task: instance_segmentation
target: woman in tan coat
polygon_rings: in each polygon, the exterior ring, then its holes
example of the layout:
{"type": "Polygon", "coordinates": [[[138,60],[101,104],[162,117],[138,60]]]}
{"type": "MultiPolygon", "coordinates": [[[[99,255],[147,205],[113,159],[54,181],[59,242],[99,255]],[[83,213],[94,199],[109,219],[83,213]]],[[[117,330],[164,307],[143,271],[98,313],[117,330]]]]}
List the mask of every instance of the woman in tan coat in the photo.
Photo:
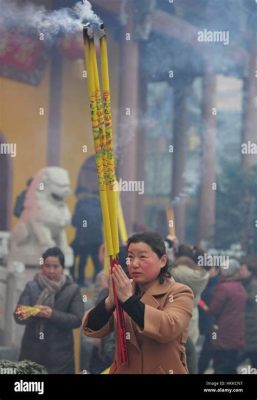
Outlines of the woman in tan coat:
{"type": "MultiPolygon", "coordinates": [[[[125,327],[129,361],[127,365],[121,365],[116,355],[110,370],[111,374],[187,374],[185,351],[185,345],[188,329],[193,307],[193,293],[189,287],[175,282],[170,276],[168,269],[168,261],[164,242],[158,234],[153,232],[146,232],[133,235],[128,241],[128,260],[127,264],[130,280],[120,266],[116,266],[112,274],[117,294],[125,312],[125,327]]],[[[110,284],[108,296],[93,309],[87,311],[83,320],[83,330],[85,335],[100,338],[106,335],[116,327],[116,316],[112,285],[110,284]]]]}

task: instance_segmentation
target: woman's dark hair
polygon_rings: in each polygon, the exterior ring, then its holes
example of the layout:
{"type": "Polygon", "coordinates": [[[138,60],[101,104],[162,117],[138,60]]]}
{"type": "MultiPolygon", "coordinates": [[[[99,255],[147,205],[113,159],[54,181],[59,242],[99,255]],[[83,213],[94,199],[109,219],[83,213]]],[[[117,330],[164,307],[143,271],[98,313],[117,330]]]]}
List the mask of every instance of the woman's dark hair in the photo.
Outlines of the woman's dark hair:
{"type": "Polygon", "coordinates": [[[239,261],[241,265],[246,264],[248,268],[249,271],[256,277],[257,277],[257,258],[256,254],[249,254],[249,255],[242,257],[239,261]]]}
{"type": "Polygon", "coordinates": [[[60,263],[63,268],[65,267],[65,258],[63,253],[58,247],[54,247],[46,250],[42,256],[45,263],[46,258],[51,257],[56,257],[58,258],[60,263]]]}
{"type": "Polygon", "coordinates": [[[182,257],[188,257],[192,259],[193,259],[193,254],[192,247],[190,245],[186,244],[180,244],[176,252],[176,256],[177,258],[182,257]]]}
{"type": "MultiPolygon", "coordinates": [[[[183,257],[187,257],[193,260],[196,265],[199,266],[199,257],[205,258],[204,257],[204,250],[199,247],[195,245],[196,246],[191,246],[187,244],[180,244],[176,253],[176,258],[183,257]]],[[[211,269],[211,266],[202,266],[202,268],[208,271],[211,269]]]]}
{"type": "MultiPolygon", "coordinates": [[[[130,244],[142,242],[148,245],[156,254],[160,259],[163,255],[166,255],[166,249],[165,244],[162,238],[158,233],[149,231],[150,232],[137,233],[133,235],[128,239],[127,244],[127,249],[129,249],[130,244]]],[[[166,264],[162,269],[161,267],[160,273],[158,277],[161,284],[164,282],[165,278],[170,278],[171,276],[170,272],[168,271],[169,267],[169,262],[168,259],[166,264]]]]}

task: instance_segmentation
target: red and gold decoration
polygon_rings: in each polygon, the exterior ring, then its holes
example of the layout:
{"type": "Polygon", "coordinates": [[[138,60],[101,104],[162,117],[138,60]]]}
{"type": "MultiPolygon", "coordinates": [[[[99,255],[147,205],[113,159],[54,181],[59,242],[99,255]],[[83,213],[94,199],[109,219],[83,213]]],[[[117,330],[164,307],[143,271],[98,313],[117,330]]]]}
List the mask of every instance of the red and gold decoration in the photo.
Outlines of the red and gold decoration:
{"type": "Polygon", "coordinates": [[[0,30],[0,76],[2,76],[34,85],[40,84],[47,60],[47,50],[44,44],[44,42],[39,40],[39,37],[26,35],[15,31],[0,30]]]}

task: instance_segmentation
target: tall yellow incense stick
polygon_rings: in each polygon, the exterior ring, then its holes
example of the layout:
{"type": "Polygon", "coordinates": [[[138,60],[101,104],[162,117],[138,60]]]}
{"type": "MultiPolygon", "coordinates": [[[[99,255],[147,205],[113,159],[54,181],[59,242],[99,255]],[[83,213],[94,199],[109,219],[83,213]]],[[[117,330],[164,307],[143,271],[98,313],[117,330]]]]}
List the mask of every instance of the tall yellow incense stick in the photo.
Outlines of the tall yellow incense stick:
{"type": "MultiPolygon", "coordinates": [[[[90,102],[92,127],[93,131],[99,186],[101,205],[102,210],[104,235],[106,242],[106,250],[110,257],[111,268],[114,268],[118,261],[117,257],[119,250],[117,210],[117,193],[114,189],[115,179],[115,166],[112,142],[111,110],[108,65],[107,45],[105,34],[101,39],[101,55],[103,96],[104,108],[102,102],[96,55],[94,44],[92,29],[90,26],[85,26],[83,30],[85,49],[85,58],[88,74],[88,87],[90,102]],[[89,28],[92,30],[89,34],[89,28]]],[[[117,322],[117,333],[118,353],[121,364],[128,364],[128,359],[127,348],[125,334],[125,326],[123,309],[118,299],[115,286],[113,281],[113,288],[116,308],[117,322]]]]}
{"type": "Polygon", "coordinates": [[[99,137],[101,149],[101,154],[103,166],[103,170],[105,185],[105,190],[109,189],[107,188],[108,177],[107,164],[106,147],[106,143],[105,124],[103,112],[103,107],[101,95],[100,84],[99,80],[97,63],[95,47],[92,42],[90,45],[90,58],[92,62],[93,71],[95,86],[95,93],[97,109],[97,114],[99,129],[99,137]]]}
{"type": "Polygon", "coordinates": [[[112,140],[112,128],[111,107],[111,103],[109,81],[108,56],[106,36],[105,35],[100,38],[101,65],[103,93],[104,113],[105,130],[106,140],[106,144],[107,166],[108,172],[107,191],[107,196],[110,213],[110,219],[112,234],[114,253],[118,255],[119,249],[118,226],[118,219],[117,210],[118,206],[117,197],[117,193],[114,189],[115,179],[115,163],[113,151],[112,140]]]}
{"type": "Polygon", "coordinates": [[[169,237],[174,239],[176,238],[175,223],[174,212],[173,208],[169,207],[166,209],[166,213],[168,225],[168,232],[169,237]]]}
{"type": "Polygon", "coordinates": [[[106,241],[107,251],[109,255],[115,255],[113,247],[111,227],[109,215],[108,203],[104,175],[104,167],[102,158],[100,137],[100,133],[98,117],[97,113],[96,90],[96,86],[94,72],[94,66],[92,57],[93,51],[94,46],[91,40],[85,38],[85,59],[88,75],[88,89],[90,101],[91,117],[93,132],[94,142],[96,157],[96,162],[99,187],[100,200],[101,204],[106,241]]]}
{"type": "Polygon", "coordinates": [[[120,196],[118,191],[118,223],[120,238],[122,243],[125,244],[127,243],[128,237],[125,221],[121,204],[121,201],[120,196]]]}

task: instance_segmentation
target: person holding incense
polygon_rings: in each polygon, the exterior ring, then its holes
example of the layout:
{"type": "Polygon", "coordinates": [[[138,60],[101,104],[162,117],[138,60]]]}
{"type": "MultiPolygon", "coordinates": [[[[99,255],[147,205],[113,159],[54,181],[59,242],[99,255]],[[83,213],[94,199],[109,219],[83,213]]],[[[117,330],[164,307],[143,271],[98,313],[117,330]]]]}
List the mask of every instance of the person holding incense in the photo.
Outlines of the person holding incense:
{"type": "Polygon", "coordinates": [[[74,374],[74,354],[73,329],[81,327],[81,325],[84,309],[82,298],[78,284],[73,283],[72,279],[64,274],[65,261],[63,252],[59,248],[55,247],[47,250],[43,255],[43,263],[40,271],[35,276],[33,280],[28,282],[19,299],[14,315],[15,319],[17,323],[26,325],[24,335],[22,341],[19,360],[30,360],[44,366],[49,374],[74,374]]]}
{"type": "Polygon", "coordinates": [[[116,328],[116,313],[112,282],[114,283],[118,298],[122,305],[124,313],[128,359],[127,365],[120,363],[116,348],[115,358],[110,369],[111,374],[188,374],[185,352],[185,345],[188,333],[188,328],[193,308],[193,293],[189,287],[175,282],[168,271],[168,260],[164,242],[160,235],[154,232],[145,232],[132,235],[128,240],[128,257],[127,262],[129,277],[125,273],[120,265],[115,266],[112,271],[109,287],[109,295],[94,308],[87,311],[84,316],[82,325],[84,334],[90,337],[103,337],[116,328]]]}

